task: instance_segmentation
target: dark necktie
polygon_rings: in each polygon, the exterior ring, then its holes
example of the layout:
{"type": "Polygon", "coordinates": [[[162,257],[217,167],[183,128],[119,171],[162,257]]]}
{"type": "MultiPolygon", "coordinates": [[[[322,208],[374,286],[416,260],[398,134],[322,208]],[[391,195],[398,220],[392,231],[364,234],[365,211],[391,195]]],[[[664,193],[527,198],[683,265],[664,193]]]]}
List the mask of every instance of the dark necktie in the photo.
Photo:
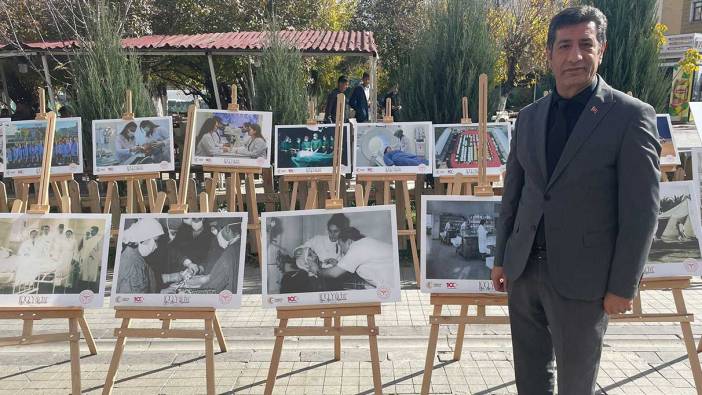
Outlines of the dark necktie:
{"type": "Polygon", "coordinates": [[[559,99],[556,104],[554,120],[554,122],[548,133],[546,148],[547,168],[547,172],[549,180],[554,171],[565,146],[569,136],[566,115],[566,111],[568,103],[567,100],[559,99]]]}

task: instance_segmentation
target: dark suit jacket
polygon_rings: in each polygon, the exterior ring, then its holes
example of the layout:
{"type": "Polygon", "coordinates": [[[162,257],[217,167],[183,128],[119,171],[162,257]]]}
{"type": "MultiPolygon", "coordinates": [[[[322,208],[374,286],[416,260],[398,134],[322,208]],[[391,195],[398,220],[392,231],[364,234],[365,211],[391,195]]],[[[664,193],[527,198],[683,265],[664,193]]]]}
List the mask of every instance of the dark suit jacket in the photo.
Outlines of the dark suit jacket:
{"type": "Polygon", "coordinates": [[[599,84],[575,126],[551,178],[547,180],[545,150],[547,121],[552,95],[545,97],[523,109],[519,114],[515,125],[507,164],[500,217],[497,222],[498,226],[495,265],[504,267],[507,281],[516,281],[524,271],[540,219],[543,215],[546,235],[548,277],[555,289],[564,297],[581,300],[595,300],[603,297],[607,291],[627,299],[634,296],[651,246],[653,229],[659,212],[659,158],[660,152],[655,111],[651,106],[612,88],[600,77],[599,84]]]}
{"type": "MultiPolygon", "coordinates": [[[[328,95],[326,100],[325,113],[325,123],[336,123],[336,117],[337,95],[340,93],[346,93],[344,92],[340,92],[338,88],[334,88],[328,95]]],[[[345,110],[345,118],[348,118],[348,115],[345,110]]]]}
{"type": "Polygon", "coordinates": [[[354,89],[350,97],[349,102],[350,107],[355,110],[355,117],[358,122],[364,122],[368,121],[369,117],[369,105],[365,93],[363,86],[359,84],[354,89]]]}

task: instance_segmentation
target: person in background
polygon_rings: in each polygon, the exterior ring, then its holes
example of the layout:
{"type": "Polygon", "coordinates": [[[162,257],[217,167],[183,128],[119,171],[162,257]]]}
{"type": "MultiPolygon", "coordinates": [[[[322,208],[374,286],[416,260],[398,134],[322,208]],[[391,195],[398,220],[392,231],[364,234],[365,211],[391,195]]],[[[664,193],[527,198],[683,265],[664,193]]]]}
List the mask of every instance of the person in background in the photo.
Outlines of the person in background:
{"type": "Polygon", "coordinates": [[[323,140],[319,139],[318,133],[313,133],[313,137],[311,141],[311,147],[313,151],[318,152],[322,147],[322,141],[323,140]]]}
{"type": "Polygon", "coordinates": [[[349,100],[350,107],[354,109],[356,121],[360,123],[368,122],[369,118],[370,81],[370,75],[366,72],[364,72],[362,78],[361,83],[354,88],[349,100]]]}
{"type": "Polygon", "coordinates": [[[394,84],[390,90],[386,94],[383,98],[381,109],[384,111],[386,104],[387,99],[391,99],[391,114],[395,121],[399,121],[399,112],[402,108],[400,104],[399,97],[399,84],[394,84]]]}
{"type": "Polygon", "coordinates": [[[0,110],[0,118],[10,118],[11,116],[10,111],[8,108],[4,108],[0,110]]]}
{"type": "Polygon", "coordinates": [[[59,117],[62,118],[67,118],[75,116],[71,110],[68,106],[64,105],[58,111],[59,117]]]}
{"type": "Polygon", "coordinates": [[[338,78],[337,87],[328,94],[326,102],[325,113],[325,123],[336,123],[336,117],[337,95],[340,93],[345,93],[348,88],[349,84],[348,78],[343,75],[338,78]]]}

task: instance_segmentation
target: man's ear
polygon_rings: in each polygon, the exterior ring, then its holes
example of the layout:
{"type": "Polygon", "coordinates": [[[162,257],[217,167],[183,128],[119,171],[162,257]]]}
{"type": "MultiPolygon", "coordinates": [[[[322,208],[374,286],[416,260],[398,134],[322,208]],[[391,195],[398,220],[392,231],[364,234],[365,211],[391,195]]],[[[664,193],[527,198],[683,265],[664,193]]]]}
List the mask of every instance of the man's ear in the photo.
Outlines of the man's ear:
{"type": "Polygon", "coordinates": [[[600,62],[602,62],[604,54],[608,46],[608,42],[606,40],[601,46],[600,55],[600,62]]]}

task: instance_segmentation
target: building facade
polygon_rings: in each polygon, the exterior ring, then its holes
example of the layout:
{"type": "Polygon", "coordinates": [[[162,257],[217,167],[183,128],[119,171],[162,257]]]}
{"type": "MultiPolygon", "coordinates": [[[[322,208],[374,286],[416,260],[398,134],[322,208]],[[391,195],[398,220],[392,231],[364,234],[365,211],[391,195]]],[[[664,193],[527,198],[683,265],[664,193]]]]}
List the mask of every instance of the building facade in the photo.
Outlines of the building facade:
{"type": "Polygon", "coordinates": [[[668,28],[667,35],[672,35],[694,33],[702,33],[702,0],[658,0],[659,22],[665,24],[668,28]]]}

